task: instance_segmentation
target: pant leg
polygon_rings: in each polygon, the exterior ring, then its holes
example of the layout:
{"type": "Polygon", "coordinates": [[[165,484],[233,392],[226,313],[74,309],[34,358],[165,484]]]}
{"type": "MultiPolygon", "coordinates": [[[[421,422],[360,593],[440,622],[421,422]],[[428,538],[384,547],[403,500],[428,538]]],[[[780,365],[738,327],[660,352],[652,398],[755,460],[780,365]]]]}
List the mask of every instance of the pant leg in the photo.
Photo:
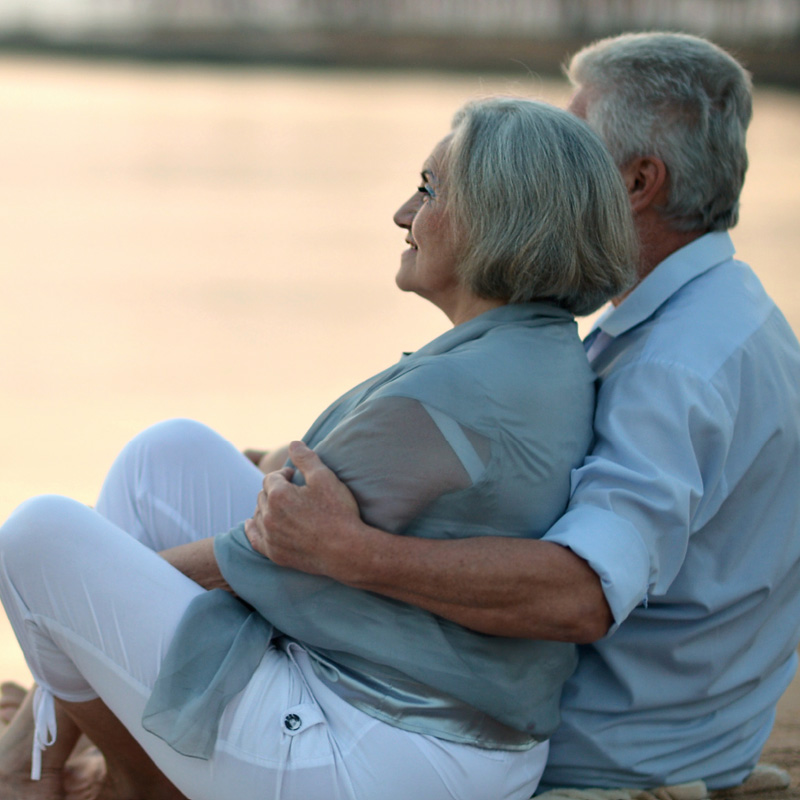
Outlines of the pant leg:
{"type": "MultiPolygon", "coordinates": [[[[186,606],[202,589],[148,549],[84,505],[61,497],[42,497],[24,503],[0,529],[0,597],[34,678],[44,694],[80,703],[100,696],[127,726],[132,704],[145,703],[163,657],[186,606]]],[[[167,749],[163,743],[153,742],[155,749],[167,749]]],[[[37,727],[44,721],[37,717],[37,727]]]]}
{"type": "Polygon", "coordinates": [[[264,475],[227,440],[206,426],[190,420],[177,419],[160,423],[145,430],[126,445],[111,467],[100,493],[96,506],[98,512],[147,546],[157,551],[226,531],[252,515],[264,475]]]}
{"type": "Polygon", "coordinates": [[[172,568],[156,554],[88,507],[62,497],[43,497],[22,505],[0,530],[0,596],[34,675],[45,690],[66,700],[85,701],[99,695],[161,769],[190,800],[265,800],[404,800],[411,795],[431,800],[484,800],[488,795],[503,800],[527,798],[543,768],[544,753],[492,753],[398,730],[350,706],[315,677],[304,653],[270,647],[247,687],[225,708],[215,751],[210,761],[182,756],[141,727],[141,715],[168,646],[187,605],[202,589],[172,568]],[[303,721],[299,728],[285,723],[290,715],[303,721]]]}
{"type": "MultiPolygon", "coordinates": [[[[141,726],[141,718],[165,654],[187,606],[203,589],[166,563],[162,558],[88,507],[63,497],[45,496],[23,503],[0,529],[0,597],[37,683],[44,692],[43,708],[54,697],[79,703],[100,697],[161,769],[190,800],[217,800],[233,796],[241,800],[261,800],[264,777],[275,773],[282,760],[271,754],[275,743],[266,753],[260,729],[251,737],[245,724],[243,734],[251,744],[250,751],[227,753],[223,740],[219,756],[207,761],[180,755],[141,726]]],[[[264,707],[251,716],[257,721],[274,709],[301,703],[303,683],[286,657],[272,647],[260,670],[259,693],[249,695],[264,707]]],[[[226,718],[219,731],[224,735],[232,723],[226,718]]]]}
{"type": "Polygon", "coordinates": [[[150,684],[186,606],[203,589],[91,509],[74,501],[52,495],[29,500],[14,512],[0,530],[0,596],[37,682],[65,700],[82,701],[97,697],[97,691],[72,658],[71,638],[78,636],[96,641],[114,661],[124,665],[133,681],[150,684]]]}

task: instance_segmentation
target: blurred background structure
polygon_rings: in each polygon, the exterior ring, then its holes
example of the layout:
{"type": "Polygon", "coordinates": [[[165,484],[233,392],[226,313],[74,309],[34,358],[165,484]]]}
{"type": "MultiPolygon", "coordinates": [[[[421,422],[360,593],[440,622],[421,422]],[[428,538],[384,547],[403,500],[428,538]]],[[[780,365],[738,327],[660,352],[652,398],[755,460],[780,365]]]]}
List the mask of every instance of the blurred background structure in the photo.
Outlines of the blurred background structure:
{"type": "Polygon", "coordinates": [[[668,29],[702,34],[733,50],[765,82],[800,86],[800,0],[35,0],[0,0],[0,47],[174,59],[208,59],[245,62],[384,67],[416,67],[507,71],[515,61],[536,72],[552,73],[565,57],[589,40],[626,30],[668,29]]]}

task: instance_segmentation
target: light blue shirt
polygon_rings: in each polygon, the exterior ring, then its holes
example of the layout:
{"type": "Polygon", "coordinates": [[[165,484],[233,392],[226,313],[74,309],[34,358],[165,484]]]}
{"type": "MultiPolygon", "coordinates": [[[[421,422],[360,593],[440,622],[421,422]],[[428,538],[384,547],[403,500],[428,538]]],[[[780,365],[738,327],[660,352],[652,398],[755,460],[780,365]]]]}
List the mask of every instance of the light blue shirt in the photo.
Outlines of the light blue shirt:
{"type": "Polygon", "coordinates": [[[800,631],[800,348],[787,322],[748,266],[733,259],[734,249],[726,232],[705,235],[664,260],[622,303],[599,321],[602,341],[589,352],[600,383],[595,420],[596,445],[582,467],[574,473],[569,511],[544,538],[567,546],[590,563],[600,577],[616,623],[607,638],[580,649],[579,668],[567,684],[562,700],[562,724],[553,738],[543,786],[655,786],[704,778],[713,789],[740,783],[755,764],[773,723],[775,705],[795,672],[800,631]]]}

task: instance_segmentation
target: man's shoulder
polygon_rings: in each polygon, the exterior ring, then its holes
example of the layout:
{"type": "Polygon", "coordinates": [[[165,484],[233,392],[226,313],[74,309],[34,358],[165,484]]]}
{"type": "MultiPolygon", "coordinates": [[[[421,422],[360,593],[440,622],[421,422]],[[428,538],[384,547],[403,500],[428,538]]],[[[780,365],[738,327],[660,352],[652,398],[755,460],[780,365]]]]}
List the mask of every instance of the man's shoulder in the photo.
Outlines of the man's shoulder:
{"type": "Polygon", "coordinates": [[[768,350],[783,342],[796,346],[794,334],[750,267],[742,262],[730,260],[698,276],[679,288],[647,319],[617,338],[618,358],[613,366],[618,369],[624,366],[644,365],[680,368],[709,380],[733,358],[745,351],[768,350]],[[779,324],[770,324],[776,316],[779,324]]]}

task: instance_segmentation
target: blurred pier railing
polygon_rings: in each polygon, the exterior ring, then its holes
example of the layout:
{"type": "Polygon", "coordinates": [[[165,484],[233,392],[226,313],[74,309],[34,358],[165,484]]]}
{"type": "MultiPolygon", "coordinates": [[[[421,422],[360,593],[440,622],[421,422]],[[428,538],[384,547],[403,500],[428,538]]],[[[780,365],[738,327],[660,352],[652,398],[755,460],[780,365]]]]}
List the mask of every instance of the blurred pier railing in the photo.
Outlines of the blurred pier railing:
{"type": "Polygon", "coordinates": [[[291,62],[359,66],[510,70],[522,66],[541,72],[555,72],[568,53],[591,39],[628,30],[676,30],[702,34],[732,49],[752,68],[758,80],[800,86],[800,0],[68,0],[0,0],[0,44],[7,49],[44,48],[72,52],[182,59],[189,58],[260,62],[291,62]]]}

